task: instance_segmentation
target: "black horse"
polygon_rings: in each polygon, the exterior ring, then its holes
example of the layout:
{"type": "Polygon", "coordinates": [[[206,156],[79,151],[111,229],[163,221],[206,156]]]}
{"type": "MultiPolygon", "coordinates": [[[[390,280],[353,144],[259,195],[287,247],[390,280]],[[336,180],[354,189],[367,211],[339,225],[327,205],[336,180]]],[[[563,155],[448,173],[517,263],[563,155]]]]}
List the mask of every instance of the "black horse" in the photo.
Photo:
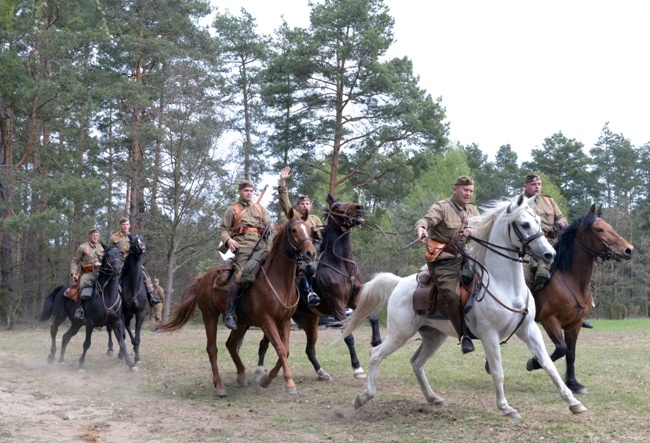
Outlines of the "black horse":
{"type": "MultiPolygon", "coordinates": [[[[317,268],[312,280],[312,287],[322,300],[317,307],[308,307],[301,296],[296,312],[292,317],[295,323],[303,329],[307,336],[306,353],[320,380],[331,380],[331,376],[322,368],[316,357],[315,347],[318,336],[318,318],[332,316],[339,321],[346,320],[346,308],[356,309],[359,298],[359,294],[363,281],[357,265],[353,258],[350,232],[353,227],[361,225],[364,221],[365,213],[363,206],[357,203],[346,203],[327,195],[328,210],[325,214],[327,221],[323,234],[323,240],[317,268]]],[[[351,334],[343,338],[349,350],[355,378],[365,378],[365,373],[361,366],[355,349],[354,338],[351,334]]],[[[254,378],[259,378],[264,372],[264,359],[269,343],[265,336],[260,343],[258,367],[254,378]]],[[[371,343],[373,347],[381,344],[378,316],[369,318],[372,328],[372,336],[371,343]]]]}
{"type": "Polygon", "coordinates": [[[125,363],[135,372],[138,368],[129,357],[123,337],[124,324],[122,310],[122,302],[118,290],[120,273],[122,269],[121,255],[117,248],[109,246],[105,249],[105,253],[96,279],[91,298],[82,302],[85,313],[83,320],[75,320],[74,314],[77,307],[75,301],[64,296],[65,286],[57,286],[46,298],[44,308],[39,321],[46,321],[54,314],[54,321],[50,329],[52,342],[48,362],[53,363],[56,352],[56,337],[59,325],[67,318],[71,321],[71,325],[67,332],[63,335],[59,363],[64,363],[65,350],[70,340],[85,323],[86,329],[86,338],[83,345],[83,352],[79,360],[79,371],[83,369],[86,354],[91,344],[91,337],[94,328],[104,326],[120,332],[117,336],[121,351],[125,357],[125,363]]]}
{"type": "MultiPolygon", "coordinates": [[[[140,355],[141,329],[145,319],[146,314],[145,309],[148,302],[145,285],[143,280],[142,263],[143,256],[146,251],[144,242],[141,236],[132,232],[129,236],[130,246],[129,253],[124,261],[120,283],[121,288],[122,304],[126,330],[129,334],[135,355],[134,360],[137,365],[141,360],[140,355]],[[135,330],[133,332],[130,326],[132,320],[135,315],[135,330]]],[[[111,329],[107,329],[109,339],[107,355],[113,355],[113,345],[111,329]]],[[[122,359],[122,349],[117,357],[122,359]]]]}

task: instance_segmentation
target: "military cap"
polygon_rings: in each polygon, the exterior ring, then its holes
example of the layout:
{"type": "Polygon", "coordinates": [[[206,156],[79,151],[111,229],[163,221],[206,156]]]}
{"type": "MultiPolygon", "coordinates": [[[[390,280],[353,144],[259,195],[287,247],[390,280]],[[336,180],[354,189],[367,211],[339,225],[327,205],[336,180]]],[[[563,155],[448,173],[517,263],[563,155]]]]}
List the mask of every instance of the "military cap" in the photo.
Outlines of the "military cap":
{"type": "Polygon", "coordinates": [[[99,230],[97,229],[92,229],[88,231],[88,235],[91,235],[95,233],[99,233],[99,230]]]}
{"type": "Polygon", "coordinates": [[[155,283],[159,283],[159,279],[158,278],[154,278],[153,281],[155,283]]]}
{"type": "Polygon", "coordinates": [[[297,199],[296,204],[297,205],[304,201],[311,201],[309,196],[307,195],[299,195],[297,199]]]}
{"type": "Polygon", "coordinates": [[[120,224],[129,222],[129,218],[127,217],[122,217],[121,219],[120,217],[119,224],[120,224]]]}
{"type": "Polygon", "coordinates": [[[530,173],[525,176],[524,184],[526,184],[531,183],[540,180],[541,182],[541,180],[540,176],[536,173],[530,173]]]}
{"type": "Polygon", "coordinates": [[[462,175],[458,177],[457,176],[456,182],[455,180],[454,186],[462,186],[473,185],[474,183],[473,179],[466,175],[462,175]]]}
{"type": "Polygon", "coordinates": [[[249,180],[243,179],[245,180],[240,181],[238,186],[238,190],[241,190],[248,187],[254,188],[253,184],[249,180]]]}

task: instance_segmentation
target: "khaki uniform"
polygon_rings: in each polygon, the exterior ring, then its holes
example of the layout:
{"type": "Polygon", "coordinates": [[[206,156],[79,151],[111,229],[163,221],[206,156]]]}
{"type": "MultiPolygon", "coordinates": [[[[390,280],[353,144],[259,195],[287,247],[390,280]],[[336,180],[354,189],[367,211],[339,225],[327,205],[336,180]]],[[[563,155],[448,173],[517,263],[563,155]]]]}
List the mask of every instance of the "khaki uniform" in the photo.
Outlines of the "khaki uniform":
{"type": "MultiPolygon", "coordinates": [[[[463,226],[463,222],[459,216],[457,210],[467,217],[479,215],[477,208],[473,203],[463,206],[453,198],[439,201],[433,204],[425,216],[416,222],[415,229],[416,235],[418,226],[425,228],[429,237],[443,243],[450,243],[463,226]]],[[[447,310],[460,308],[460,298],[456,291],[459,282],[458,273],[458,268],[454,254],[448,251],[443,251],[435,261],[428,264],[429,272],[439,291],[443,296],[447,310]]]]}
{"type": "Polygon", "coordinates": [[[130,240],[128,234],[122,234],[121,232],[117,232],[110,237],[108,244],[112,246],[117,246],[122,254],[123,259],[128,255],[130,248],[130,240]]]}
{"type": "MultiPolygon", "coordinates": [[[[563,221],[565,225],[567,222],[565,217],[557,205],[553,198],[547,195],[539,195],[534,211],[540,218],[542,231],[551,245],[554,245],[557,241],[557,224],[563,221]]],[[[535,271],[539,265],[549,270],[549,265],[538,262],[531,257],[527,255],[523,264],[525,280],[527,285],[532,290],[534,282],[535,271]]]]}
{"type": "Polygon", "coordinates": [[[219,229],[220,240],[225,245],[230,238],[237,216],[235,205],[238,205],[242,214],[237,227],[245,227],[249,228],[248,232],[242,234],[234,233],[232,238],[240,245],[234,253],[233,271],[234,273],[234,282],[240,282],[242,275],[242,271],[252,252],[256,250],[267,248],[268,244],[264,238],[260,241],[260,236],[263,232],[266,225],[270,223],[270,216],[264,207],[258,204],[249,203],[245,203],[240,200],[227,209],[222,219],[219,229]]]}
{"type": "MultiPolygon", "coordinates": [[[[312,241],[315,245],[322,242],[322,234],[323,224],[320,218],[316,215],[310,214],[305,224],[310,227],[312,241]]],[[[290,209],[293,207],[289,199],[288,192],[288,188],[285,186],[278,186],[279,201],[281,208],[287,217],[290,209]]]]}
{"type": "Polygon", "coordinates": [[[90,242],[85,242],[78,247],[75,254],[70,263],[70,274],[80,275],[78,281],[80,288],[91,287],[94,285],[95,279],[95,274],[91,271],[84,271],[81,266],[101,262],[104,256],[104,247],[99,243],[94,244],[90,242]]]}
{"type": "Polygon", "coordinates": [[[154,285],[154,297],[160,300],[160,303],[155,304],[153,307],[154,317],[156,324],[162,323],[163,317],[163,310],[165,294],[161,286],[157,285],[154,285]]]}

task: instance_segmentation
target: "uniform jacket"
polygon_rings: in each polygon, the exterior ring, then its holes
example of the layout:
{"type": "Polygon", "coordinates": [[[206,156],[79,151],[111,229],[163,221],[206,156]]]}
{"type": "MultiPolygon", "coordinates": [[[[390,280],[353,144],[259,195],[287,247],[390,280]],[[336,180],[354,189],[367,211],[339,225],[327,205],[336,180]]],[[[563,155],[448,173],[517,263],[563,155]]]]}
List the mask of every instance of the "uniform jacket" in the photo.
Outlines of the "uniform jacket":
{"type": "MultiPolygon", "coordinates": [[[[450,243],[462,226],[462,221],[452,204],[456,205],[457,209],[468,216],[480,215],[474,203],[469,203],[466,207],[462,206],[453,198],[438,201],[433,204],[423,218],[417,221],[414,230],[417,235],[417,227],[425,227],[428,237],[443,243],[450,243]]],[[[453,258],[452,254],[443,251],[440,255],[438,259],[453,258]]]]}
{"type": "MultiPolygon", "coordinates": [[[[245,203],[240,200],[227,209],[222,219],[219,229],[220,240],[225,244],[231,237],[231,231],[236,220],[237,214],[234,205],[239,205],[242,214],[238,224],[254,228],[263,228],[270,223],[270,216],[264,207],[258,204],[249,203],[245,203]]],[[[234,235],[233,238],[239,245],[239,250],[251,252],[260,237],[260,232],[251,231],[241,235],[234,235]]],[[[267,247],[266,240],[260,241],[260,247],[267,247]]]]}
{"type": "Polygon", "coordinates": [[[545,235],[556,230],[556,224],[562,220],[566,223],[566,219],[553,198],[547,195],[539,195],[537,202],[534,208],[535,213],[540,217],[542,229],[545,235]]]}
{"type": "Polygon", "coordinates": [[[97,262],[101,262],[104,256],[104,249],[101,243],[92,244],[91,242],[85,242],[78,247],[75,254],[70,263],[70,274],[74,274],[76,275],[80,274],[81,266],[87,264],[92,264],[97,262]]]}
{"type": "Polygon", "coordinates": [[[117,232],[110,237],[108,244],[114,246],[118,247],[121,253],[124,259],[128,254],[130,249],[130,240],[128,234],[122,234],[121,232],[117,232]]]}

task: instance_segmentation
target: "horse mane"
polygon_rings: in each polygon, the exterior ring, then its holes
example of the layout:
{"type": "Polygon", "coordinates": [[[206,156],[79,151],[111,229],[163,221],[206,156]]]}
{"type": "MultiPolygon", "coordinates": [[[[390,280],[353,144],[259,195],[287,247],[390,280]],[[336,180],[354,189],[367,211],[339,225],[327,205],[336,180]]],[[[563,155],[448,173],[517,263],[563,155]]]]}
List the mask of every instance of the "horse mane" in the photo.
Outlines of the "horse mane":
{"type": "Polygon", "coordinates": [[[598,218],[598,214],[586,212],[586,213],[577,219],[569,226],[560,231],[558,241],[554,246],[557,253],[556,257],[551,267],[550,272],[553,273],[556,269],[562,271],[566,271],[572,268],[574,246],[576,239],[576,235],[579,229],[585,230],[590,229],[593,224],[598,218]]]}
{"type": "MultiPolygon", "coordinates": [[[[481,215],[470,217],[469,221],[469,225],[473,232],[474,237],[484,240],[488,240],[491,231],[495,222],[510,206],[515,204],[510,200],[493,200],[481,206],[481,215]]],[[[472,241],[468,246],[470,254],[475,260],[482,264],[485,264],[485,255],[488,249],[483,245],[472,241]]],[[[527,208],[526,204],[514,207],[512,212],[504,215],[508,222],[515,219],[527,208]]]]}

